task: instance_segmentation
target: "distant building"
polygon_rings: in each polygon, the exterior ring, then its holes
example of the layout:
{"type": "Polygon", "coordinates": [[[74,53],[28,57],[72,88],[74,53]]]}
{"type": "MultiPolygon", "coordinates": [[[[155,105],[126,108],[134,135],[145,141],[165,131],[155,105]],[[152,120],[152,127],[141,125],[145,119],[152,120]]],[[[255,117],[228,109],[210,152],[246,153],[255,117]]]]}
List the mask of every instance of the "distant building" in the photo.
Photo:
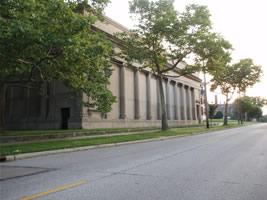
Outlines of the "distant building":
{"type": "MultiPolygon", "coordinates": [[[[110,78],[110,84],[108,87],[117,98],[117,102],[113,104],[111,112],[107,113],[99,113],[83,105],[81,101],[89,98],[84,94],[75,92],[70,90],[61,82],[56,80],[51,82],[49,85],[45,84],[42,85],[42,91],[47,91],[49,86],[49,94],[43,95],[37,90],[12,86],[8,87],[6,100],[7,104],[5,116],[5,127],[9,129],[48,129],[71,128],[108,128],[139,127],[161,127],[161,117],[160,102],[157,77],[147,70],[138,71],[138,66],[127,66],[122,59],[118,58],[112,61],[113,73],[110,78]]],[[[196,124],[202,119],[203,111],[201,88],[201,79],[196,74],[174,79],[166,79],[164,83],[164,90],[166,98],[166,107],[170,126],[178,126],[183,125],[196,124]]],[[[97,22],[96,28],[102,30],[112,39],[114,33],[128,30],[126,28],[110,19],[106,18],[104,22],[97,22]]],[[[173,75],[177,74],[174,70],[173,75]]]]}

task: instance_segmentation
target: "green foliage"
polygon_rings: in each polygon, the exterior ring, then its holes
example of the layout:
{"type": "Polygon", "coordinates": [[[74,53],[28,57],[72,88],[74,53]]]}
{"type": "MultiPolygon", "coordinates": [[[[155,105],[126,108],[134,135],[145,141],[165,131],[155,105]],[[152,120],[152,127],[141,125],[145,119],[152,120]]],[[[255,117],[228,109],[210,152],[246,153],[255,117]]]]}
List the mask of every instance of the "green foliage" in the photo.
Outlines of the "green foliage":
{"type": "Polygon", "coordinates": [[[209,118],[212,118],[210,119],[214,118],[214,115],[218,106],[217,104],[209,104],[208,108],[209,106],[209,118]]]}
{"type": "Polygon", "coordinates": [[[217,34],[210,32],[211,28],[210,15],[208,9],[204,6],[195,5],[195,4],[187,6],[185,11],[179,14],[174,8],[172,0],[160,0],[156,1],[142,0],[134,0],[130,2],[130,12],[137,23],[136,29],[132,30],[128,33],[120,34],[120,38],[125,42],[125,47],[123,50],[123,54],[128,62],[140,62],[143,66],[151,69],[153,73],[162,76],[168,76],[168,72],[175,69],[179,71],[180,75],[191,74],[196,71],[211,70],[218,65],[219,61],[223,57],[228,57],[227,49],[232,48],[230,44],[217,34]],[[189,58],[195,61],[193,65],[186,65],[186,67],[182,69],[177,69],[178,64],[183,63],[189,58]],[[202,65],[204,61],[205,66],[202,65]]]}
{"type": "Polygon", "coordinates": [[[207,7],[194,4],[188,5],[184,12],[177,12],[174,7],[173,0],[132,0],[130,3],[130,12],[136,23],[136,28],[126,33],[119,34],[118,36],[124,43],[121,54],[129,64],[136,63],[141,64],[142,68],[147,68],[159,78],[159,90],[161,102],[162,118],[162,127],[167,124],[164,95],[162,81],[164,77],[168,77],[177,78],[186,75],[190,75],[197,71],[210,72],[222,66],[226,58],[230,60],[228,51],[231,47],[230,43],[223,39],[220,35],[211,32],[211,27],[210,14],[207,7]],[[177,75],[170,74],[169,71],[176,71],[177,75]],[[191,64],[186,64],[187,61],[191,61],[191,64]]]}
{"type": "Polygon", "coordinates": [[[233,65],[234,71],[233,70],[234,77],[233,75],[233,80],[239,92],[245,92],[246,90],[249,86],[253,86],[255,83],[259,81],[262,74],[263,73],[260,65],[256,65],[254,64],[252,59],[248,58],[244,59],[242,59],[237,63],[233,65]]]}
{"type": "Polygon", "coordinates": [[[261,109],[265,104],[266,106],[266,100],[259,97],[253,97],[245,96],[235,100],[235,113],[241,112],[241,115],[242,119],[247,118],[247,120],[251,120],[255,118],[255,119],[259,120],[262,116],[262,109],[261,109]]]}
{"type": "Polygon", "coordinates": [[[266,124],[267,120],[267,115],[265,115],[259,118],[260,123],[261,122],[265,122],[266,124]]]}
{"type": "Polygon", "coordinates": [[[1,83],[21,83],[25,84],[29,83],[33,84],[38,81],[45,82],[53,80],[60,80],[73,90],[83,92],[89,96],[92,103],[87,104],[102,112],[107,112],[111,110],[111,106],[115,99],[111,92],[107,89],[108,79],[111,74],[110,61],[113,51],[111,43],[100,33],[93,30],[92,26],[95,22],[101,16],[101,12],[107,3],[107,0],[71,0],[67,1],[61,0],[2,0],[0,6],[0,79],[1,83]]]}
{"type": "MultiPolygon", "coordinates": [[[[239,93],[246,91],[247,87],[252,86],[257,82],[259,81],[262,73],[261,66],[253,64],[253,63],[252,59],[243,59],[236,63],[232,65],[231,65],[227,63],[225,67],[218,71],[215,71],[215,73],[212,73],[213,75],[211,90],[214,90],[220,87],[222,93],[225,95],[226,99],[226,105],[227,105],[232,96],[231,94],[233,94],[237,89],[239,93]]],[[[236,107],[239,114],[235,115],[240,117],[237,118],[242,121],[243,117],[241,112],[242,106],[238,107],[238,100],[237,103],[236,107]]],[[[261,110],[257,109],[257,115],[253,113],[253,117],[259,118],[258,117],[259,114],[260,116],[260,111],[261,110]]],[[[225,123],[227,123],[227,110],[225,110],[225,123]]]]}
{"type": "Polygon", "coordinates": [[[215,114],[214,119],[222,119],[223,117],[223,113],[221,111],[217,111],[219,112],[215,112],[217,113],[215,114]]]}
{"type": "Polygon", "coordinates": [[[213,91],[217,89],[218,87],[221,89],[222,95],[223,93],[226,97],[227,95],[227,100],[230,100],[228,96],[229,94],[234,92],[236,87],[236,85],[234,81],[235,80],[234,75],[235,77],[235,69],[232,65],[226,64],[225,67],[220,70],[215,71],[212,73],[213,77],[211,81],[212,81],[211,90],[213,91]]]}

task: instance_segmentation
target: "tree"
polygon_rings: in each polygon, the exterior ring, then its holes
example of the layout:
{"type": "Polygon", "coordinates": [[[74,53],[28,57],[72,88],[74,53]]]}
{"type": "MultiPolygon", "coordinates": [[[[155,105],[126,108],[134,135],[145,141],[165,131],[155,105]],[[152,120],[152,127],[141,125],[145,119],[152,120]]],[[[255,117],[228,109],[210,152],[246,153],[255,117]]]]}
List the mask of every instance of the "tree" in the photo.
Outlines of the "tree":
{"type": "Polygon", "coordinates": [[[214,117],[215,113],[218,106],[217,104],[209,104],[209,116],[212,120],[214,117]]]}
{"type": "MultiPolygon", "coordinates": [[[[147,68],[158,78],[159,84],[159,90],[162,115],[162,130],[168,129],[168,126],[165,101],[163,87],[163,80],[168,77],[175,78],[186,75],[189,75],[202,70],[201,59],[204,54],[202,48],[208,49],[208,46],[202,46],[206,43],[217,43],[217,35],[209,32],[211,28],[210,15],[208,10],[205,6],[193,5],[188,5],[184,12],[179,13],[174,9],[173,0],[159,0],[155,1],[143,0],[132,0],[130,3],[130,12],[137,23],[136,29],[130,30],[128,33],[120,34],[119,37],[124,43],[124,48],[122,48],[122,54],[130,64],[134,62],[139,63],[143,66],[138,69],[147,68]],[[177,67],[182,63],[183,63],[189,59],[194,61],[192,65],[187,65],[183,68],[177,67]],[[171,75],[170,71],[176,71],[178,75],[171,75]]],[[[210,55],[208,50],[207,56],[210,55]]]]}
{"type": "Polygon", "coordinates": [[[267,115],[262,116],[259,120],[261,122],[265,122],[266,124],[267,120],[267,115]]]}
{"type": "Polygon", "coordinates": [[[213,75],[211,89],[213,91],[219,87],[220,88],[222,93],[225,97],[224,116],[224,123],[222,124],[227,125],[228,123],[228,105],[230,100],[231,100],[236,88],[236,85],[234,81],[234,77],[235,75],[234,70],[235,68],[231,65],[227,64],[225,67],[220,70],[216,71],[213,75]]]}
{"type": "Polygon", "coordinates": [[[230,62],[231,58],[230,53],[231,48],[232,50],[232,45],[226,40],[221,36],[215,33],[211,33],[203,37],[202,35],[202,40],[198,41],[197,49],[197,54],[200,57],[196,57],[195,62],[196,60],[196,66],[203,72],[204,76],[204,93],[205,97],[204,99],[205,103],[206,117],[206,127],[209,128],[209,111],[208,113],[209,108],[207,94],[207,92],[206,73],[210,73],[212,75],[216,74],[225,70],[225,66],[230,62]]]}
{"type": "MultiPolygon", "coordinates": [[[[215,112],[218,106],[217,104],[209,104],[208,107],[209,111],[208,109],[208,115],[207,116],[211,119],[211,123],[212,125],[212,120],[214,117],[215,112]]],[[[206,116],[206,121],[209,120],[206,116]]]]}
{"type": "Polygon", "coordinates": [[[111,106],[115,99],[111,92],[106,87],[109,81],[109,76],[111,75],[110,60],[113,52],[112,45],[104,35],[94,30],[93,25],[97,20],[101,19],[101,14],[103,9],[109,0],[70,0],[66,1],[62,0],[48,0],[42,1],[22,0],[2,0],[0,6],[0,80],[1,104],[0,106],[2,127],[5,104],[5,99],[6,87],[13,85],[20,87],[38,87],[43,83],[48,83],[53,80],[60,80],[67,86],[75,91],[85,93],[92,100],[85,105],[96,108],[99,112],[107,112],[111,110],[111,106]]]}
{"type": "Polygon", "coordinates": [[[214,119],[222,119],[223,117],[223,113],[221,111],[217,111],[219,112],[215,112],[217,113],[215,114],[214,119]]]}
{"type": "Polygon", "coordinates": [[[238,117],[240,115],[242,120],[250,121],[253,119],[257,119],[259,122],[259,120],[262,116],[262,110],[261,108],[265,105],[267,105],[267,104],[266,100],[259,97],[253,97],[245,96],[235,100],[235,113],[238,113],[238,117]]]}
{"type": "MultiPolygon", "coordinates": [[[[237,63],[233,65],[234,70],[233,71],[234,77],[233,75],[233,80],[235,85],[238,90],[239,98],[241,94],[242,93],[246,94],[245,93],[247,88],[254,85],[256,82],[260,81],[260,78],[262,74],[263,73],[260,65],[256,65],[254,64],[252,59],[248,58],[244,59],[242,59],[237,63]]],[[[239,111],[238,123],[243,123],[243,119],[241,111],[241,101],[239,104],[239,111]]]]}
{"type": "Polygon", "coordinates": [[[258,106],[253,105],[249,111],[247,113],[247,120],[251,121],[253,118],[257,120],[258,122],[259,120],[262,116],[263,113],[261,108],[258,106]]]}

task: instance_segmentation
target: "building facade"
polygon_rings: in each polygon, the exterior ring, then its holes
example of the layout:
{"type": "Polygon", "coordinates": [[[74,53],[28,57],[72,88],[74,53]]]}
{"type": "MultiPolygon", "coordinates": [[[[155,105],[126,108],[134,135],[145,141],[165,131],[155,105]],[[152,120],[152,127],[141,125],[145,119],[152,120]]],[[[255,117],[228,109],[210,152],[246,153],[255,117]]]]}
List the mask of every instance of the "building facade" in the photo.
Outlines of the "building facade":
{"type": "MultiPolygon", "coordinates": [[[[161,114],[158,82],[157,77],[147,70],[138,70],[138,65],[128,66],[121,58],[117,58],[112,61],[112,66],[113,72],[110,78],[110,83],[108,87],[117,98],[117,100],[112,106],[111,112],[107,113],[99,113],[84,106],[82,102],[88,99],[86,95],[72,91],[59,81],[55,81],[41,86],[41,91],[27,88],[18,88],[11,86],[7,88],[5,123],[6,128],[11,129],[47,129],[70,128],[110,128],[143,127],[160,127],[161,123],[161,114]]],[[[169,125],[174,127],[184,125],[197,124],[201,119],[201,96],[200,87],[201,79],[196,75],[191,75],[174,79],[166,79],[164,82],[164,89],[169,125]]],[[[119,24],[108,18],[106,18],[105,22],[97,23],[96,28],[101,30],[111,37],[118,32],[127,31],[127,29],[119,24]]],[[[174,76],[177,73],[172,72],[174,76]]]]}

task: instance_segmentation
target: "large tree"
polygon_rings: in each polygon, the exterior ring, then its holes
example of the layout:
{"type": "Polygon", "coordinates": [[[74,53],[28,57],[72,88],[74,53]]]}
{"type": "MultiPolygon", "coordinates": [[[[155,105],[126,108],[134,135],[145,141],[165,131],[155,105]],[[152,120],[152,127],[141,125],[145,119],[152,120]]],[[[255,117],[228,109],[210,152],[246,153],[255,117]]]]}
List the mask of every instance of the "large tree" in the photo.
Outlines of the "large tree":
{"type": "Polygon", "coordinates": [[[224,120],[223,124],[226,125],[228,124],[228,109],[229,101],[231,100],[236,89],[236,85],[234,81],[234,77],[235,75],[233,66],[229,64],[228,63],[225,67],[220,70],[216,71],[213,75],[212,81],[211,90],[215,90],[219,87],[221,91],[221,93],[225,96],[224,113],[224,120]]]}
{"type": "MultiPolygon", "coordinates": [[[[239,96],[239,98],[241,94],[244,94],[244,96],[247,89],[247,88],[252,86],[259,81],[263,72],[260,65],[258,65],[254,64],[252,59],[248,58],[244,59],[242,59],[237,63],[233,64],[233,75],[234,73],[233,80],[235,85],[238,91],[239,96]]],[[[243,119],[241,109],[241,101],[239,105],[239,113],[238,122],[241,123],[239,122],[243,123],[243,119]]]]}
{"type": "Polygon", "coordinates": [[[106,87],[111,74],[110,61],[113,52],[112,45],[104,35],[94,29],[93,25],[96,21],[101,19],[101,12],[108,2],[108,0],[40,0],[36,1],[30,0],[2,0],[0,6],[0,83],[1,101],[0,99],[1,122],[3,122],[3,117],[5,105],[5,95],[6,87],[13,85],[20,87],[39,87],[40,83],[48,83],[53,80],[59,80],[75,91],[87,94],[91,101],[87,105],[93,107],[101,112],[107,112],[111,110],[111,105],[116,99],[106,87]]]}
{"type": "MultiPolygon", "coordinates": [[[[210,104],[208,105],[209,111],[208,109],[209,113],[208,115],[211,120],[211,125],[212,123],[212,119],[214,119],[214,117],[216,110],[218,106],[217,104],[210,104]]],[[[206,120],[208,120],[207,118],[206,120]]]]}
{"type": "Polygon", "coordinates": [[[231,60],[231,55],[232,45],[220,35],[215,33],[206,33],[201,36],[201,40],[197,40],[196,52],[198,56],[196,56],[195,61],[197,67],[203,72],[204,76],[204,97],[206,116],[206,127],[209,128],[209,107],[207,94],[208,90],[207,89],[206,74],[208,73],[214,76],[219,73],[226,70],[224,69],[231,60]]]}
{"type": "Polygon", "coordinates": [[[210,67],[209,63],[216,60],[209,58],[214,56],[214,52],[207,50],[211,47],[203,44],[212,44],[216,43],[221,48],[219,43],[220,39],[218,35],[210,32],[211,26],[210,15],[208,10],[205,6],[193,5],[188,5],[184,12],[177,12],[173,5],[173,0],[159,0],[155,1],[143,0],[132,0],[130,3],[130,12],[137,23],[135,29],[131,30],[127,33],[120,35],[120,37],[124,43],[124,47],[122,52],[126,60],[131,63],[136,62],[141,64],[143,68],[147,68],[158,78],[162,117],[162,129],[164,130],[168,129],[168,126],[163,86],[163,79],[170,77],[175,78],[186,75],[190,75],[197,71],[207,71],[206,68],[210,67]],[[179,68],[178,66],[188,60],[194,61],[189,65],[187,65],[183,68],[179,68]],[[171,71],[176,71],[177,75],[170,74],[171,71]]]}
{"type": "Polygon", "coordinates": [[[238,118],[241,114],[242,121],[244,119],[247,121],[252,121],[250,120],[255,119],[259,120],[262,116],[262,107],[267,104],[267,100],[259,97],[253,97],[245,96],[235,100],[234,104],[235,106],[235,113],[238,114],[238,118]]]}

